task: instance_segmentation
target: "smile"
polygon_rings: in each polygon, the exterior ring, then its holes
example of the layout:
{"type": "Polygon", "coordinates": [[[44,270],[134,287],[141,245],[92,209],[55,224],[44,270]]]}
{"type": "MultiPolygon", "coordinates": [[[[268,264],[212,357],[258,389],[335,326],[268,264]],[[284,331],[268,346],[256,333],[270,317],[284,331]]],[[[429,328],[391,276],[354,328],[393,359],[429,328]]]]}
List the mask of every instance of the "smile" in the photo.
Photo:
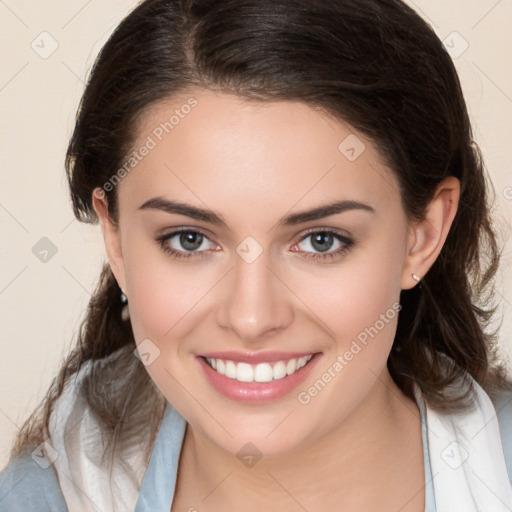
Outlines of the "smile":
{"type": "Polygon", "coordinates": [[[281,379],[293,374],[308,363],[314,355],[311,354],[307,356],[286,360],[278,361],[271,363],[266,362],[253,365],[247,363],[206,357],[207,364],[218,373],[226,377],[242,382],[256,382],[263,383],[281,379]]]}

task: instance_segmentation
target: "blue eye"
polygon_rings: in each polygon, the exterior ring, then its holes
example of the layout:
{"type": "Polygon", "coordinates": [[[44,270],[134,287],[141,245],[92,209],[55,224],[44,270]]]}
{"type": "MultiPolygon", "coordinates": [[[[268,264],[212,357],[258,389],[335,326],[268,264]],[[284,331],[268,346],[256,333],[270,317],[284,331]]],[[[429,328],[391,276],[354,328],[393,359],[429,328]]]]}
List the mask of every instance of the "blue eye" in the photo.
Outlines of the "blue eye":
{"type": "MultiPolygon", "coordinates": [[[[307,259],[322,261],[329,260],[340,257],[354,245],[354,241],[349,238],[334,231],[326,229],[311,231],[296,242],[294,247],[297,247],[310,238],[306,250],[303,249],[295,252],[302,252],[307,259]],[[331,250],[334,246],[336,250],[331,250]]],[[[159,237],[156,240],[165,253],[176,259],[204,258],[208,256],[208,250],[210,242],[206,235],[198,231],[190,229],[181,229],[159,237]],[[177,248],[172,246],[180,244],[181,248],[177,248]]]]}
{"type": "Polygon", "coordinates": [[[305,240],[310,240],[307,245],[315,251],[320,251],[318,252],[312,252],[309,250],[305,250],[305,257],[309,259],[318,260],[329,260],[333,258],[340,257],[354,245],[354,241],[349,238],[331,230],[319,230],[310,232],[300,239],[298,246],[305,240]],[[334,251],[330,251],[333,246],[337,247],[334,251]]]}
{"type": "Polygon", "coordinates": [[[166,253],[177,259],[186,259],[194,257],[205,257],[207,250],[198,250],[202,247],[208,249],[208,244],[203,243],[209,239],[203,234],[197,231],[191,230],[179,230],[157,238],[157,241],[165,253],[166,253]],[[178,243],[182,246],[184,250],[176,249],[171,246],[170,242],[176,238],[178,243]]]}

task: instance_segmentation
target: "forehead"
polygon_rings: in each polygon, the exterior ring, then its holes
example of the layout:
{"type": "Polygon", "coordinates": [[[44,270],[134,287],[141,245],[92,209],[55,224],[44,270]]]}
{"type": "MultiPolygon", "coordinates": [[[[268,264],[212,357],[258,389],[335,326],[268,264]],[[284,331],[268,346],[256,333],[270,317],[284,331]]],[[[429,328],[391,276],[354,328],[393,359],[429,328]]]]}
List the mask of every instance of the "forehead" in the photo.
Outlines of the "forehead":
{"type": "Polygon", "coordinates": [[[398,185],[392,172],[384,164],[380,155],[370,141],[348,124],[304,103],[291,101],[263,102],[248,101],[240,97],[203,90],[196,90],[187,94],[158,102],[142,115],[137,126],[137,137],[132,154],[126,156],[126,176],[119,185],[120,205],[124,202],[137,207],[146,199],[157,195],[210,205],[236,205],[272,211],[279,205],[283,207],[307,207],[338,199],[372,200],[377,204],[399,203],[398,185]]]}

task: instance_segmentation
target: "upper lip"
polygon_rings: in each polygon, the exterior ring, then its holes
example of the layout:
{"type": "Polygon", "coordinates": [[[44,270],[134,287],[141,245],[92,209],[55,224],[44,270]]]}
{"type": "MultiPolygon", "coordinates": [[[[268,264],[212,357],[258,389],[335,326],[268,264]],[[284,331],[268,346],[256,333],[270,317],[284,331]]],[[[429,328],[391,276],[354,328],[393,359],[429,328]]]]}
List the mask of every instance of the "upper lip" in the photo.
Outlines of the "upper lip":
{"type": "Polygon", "coordinates": [[[200,355],[203,357],[214,359],[230,360],[236,362],[241,362],[251,364],[255,364],[267,362],[285,361],[310,355],[314,355],[316,352],[311,351],[307,352],[279,352],[275,351],[269,352],[247,352],[225,351],[223,352],[212,352],[200,355]]]}

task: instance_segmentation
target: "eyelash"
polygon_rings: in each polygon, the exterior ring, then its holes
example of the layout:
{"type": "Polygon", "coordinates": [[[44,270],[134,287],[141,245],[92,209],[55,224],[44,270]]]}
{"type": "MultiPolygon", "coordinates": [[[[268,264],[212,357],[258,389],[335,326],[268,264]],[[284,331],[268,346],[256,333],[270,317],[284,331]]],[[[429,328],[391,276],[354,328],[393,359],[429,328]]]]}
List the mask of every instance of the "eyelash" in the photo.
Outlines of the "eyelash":
{"type": "MultiPolygon", "coordinates": [[[[294,245],[299,243],[315,234],[331,235],[344,245],[335,251],[326,253],[317,253],[305,252],[305,257],[310,260],[321,261],[331,260],[334,258],[340,257],[350,250],[356,244],[353,240],[330,229],[314,229],[304,235],[294,243],[294,245]]],[[[191,258],[202,258],[207,257],[207,251],[197,251],[187,252],[175,250],[168,245],[169,240],[182,233],[188,233],[199,234],[208,239],[206,235],[199,230],[185,229],[180,229],[156,238],[157,243],[165,253],[178,260],[187,260],[191,258]]]]}

